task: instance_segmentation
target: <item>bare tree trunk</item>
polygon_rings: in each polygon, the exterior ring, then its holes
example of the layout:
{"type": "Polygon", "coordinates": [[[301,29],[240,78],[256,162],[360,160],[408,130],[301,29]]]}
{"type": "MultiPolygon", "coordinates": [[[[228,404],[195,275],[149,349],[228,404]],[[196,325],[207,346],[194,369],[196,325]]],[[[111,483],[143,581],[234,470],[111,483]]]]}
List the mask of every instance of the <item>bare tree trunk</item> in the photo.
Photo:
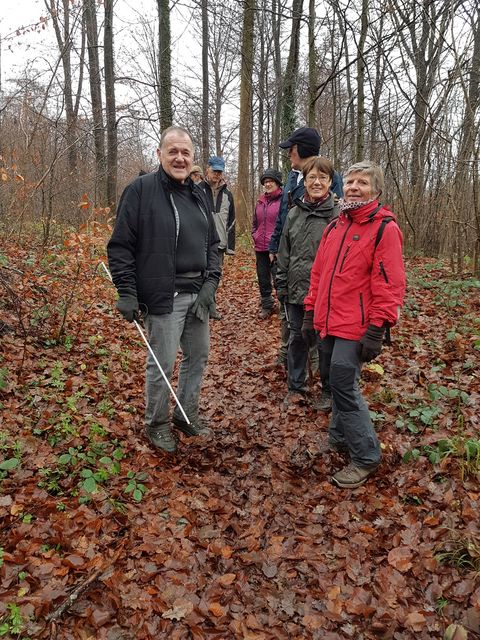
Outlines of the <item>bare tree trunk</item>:
{"type": "Polygon", "coordinates": [[[173,118],[171,92],[171,46],[170,15],[169,0],[157,0],[157,4],[159,20],[159,75],[160,81],[159,86],[160,96],[159,100],[160,106],[160,127],[161,131],[172,125],[173,118]]]}
{"type": "MultiPolygon", "coordinates": [[[[265,135],[264,131],[265,105],[267,67],[267,60],[265,42],[266,29],[265,11],[261,11],[260,40],[260,53],[258,63],[259,67],[258,76],[258,116],[257,120],[258,124],[257,145],[258,169],[259,176],[263,174],[265,166],[264,160],[265,148],[265,135]]],[[[267,156],[267,166],[269,166],[269,159],[267,156]]],[[[264,4],[262,8],[264,9],[264,4]]]]}
{"type": "MultiPolygon", "coordinates": [[[[480,212],[478,194],[478,175],[479,151],[476,142],[479,134],[480,124],[477,116],[480,106],[480,9],[477,3],[475,17],[472,21],[473,37],[473,51],[469,76],[468,87],[464,86],[465,104],[459,153],[458,158],[458,166],[455,178],[455,198],[460,201],[462,193],[471,197],[475,219],[476,238],[474,242],[468,236],[466,229],[462,229],[462,236],[467,236],[468,243],[473,250],[473,271],[477,276],[479,271],[478,256],[478,247],[480,243],[480,212]]],[[[459,250],[458,261],[463,260],[459,250]]],[[[459,238],[458,246],[461,247],[459,238]]]]}
{"type": "Polygon", "coordinates": [[[272,0],[272,23],[273,45],[273,55],[274,69],[277,86],[276,89],[274,116],[272,125],[271,150],[271,155],[273,159],[273,167],[279,169],[279,157],[278,150],[280,141],[281,113],[282,102],[281,98],[283,90],[283,82],[281,64],[281,48],[280,44],[281,26],[281,21],[280,0],[272,0]]]}
{"type": "Polygon", "coordinates": [[[116,206],[117,190],[117,155],[118,151],[116,113],[114,65],[113,32],[113,4],[114,0],[104,0],[105,13],[104,36],[104,60],[106,115],[107,139],[107,203],[113,210],[116,206]]]}
{"type": "Polygon", "coordinates": [[[51,17],[57,42],[64,76],[63,85],[63,95],[65,107],[66,130],[65,137],[68,161],[68,169],[70,180],[70,188],[71,202],[76,202],[79,196],[78,177],[78,154],[76,137],[77,133],[77,124],[79,103],[82,90],[83,70],[83,49],[80,59],[80,75],[75,102],[73,87],[71,57],[73,42],[73,32],[76,27],[70,23],[70,0],[61,0],[62,8],[60,8],[59,0],[45,0],[45,5],[51,17]],[[60,22],[63,15],[63,24],[60,22]]]}
{"type": "Polygon", "coordinates": [[[205,171],[210,153],[209,145],[210,141],[209,122],[210,113],[209,112],[209,60],[208,56],[209,44],[208,19],[208,0],[202,0],[201,4],[202,14],[202,79],[203,83],[202,92],[202,160],[205,171]]]}
{"type": "Polygon", "coordinates": [[[245,0],[243,21],[241,57],[240,112],[238,172],[236,196],[236,208],[239,231],[246,231],[250,225],[250,214],[252,206],[252,195],[249,191],[252,115],[252,88],[253,66],[255,0],[245,0]]]}
{"type": "Polygon", "coordinates": [[[84,0],[85,23],[87,36],[87,46],[89,62],[89,72],[90,90],[92,106],[92,116],[94,128],[95,162],[96,203],[103,205],[107,203],[106,180],[105,133],[104,129],[100,66],[99,62],[98,47],[98,33],[97,28],[96,5],[95,0],[84,0]]]}
{"type": "Polygon", "coordinates": [[[357,53],[357,112],[356,135],[355,155],[354,159],[357,163],[364,158],[365,136],[365,67],[364,52],[368,26],[368,0],[362,0],[361,26],[361,30],[357,53]]]}
{"type": "Polygon", "coordinates": [[[315,44],[315,0],[309,0],[308,36],[308,112],[308,125],[311,127],[315,127],[315,119],[316,89],[317,81],[317,64],[315,44]]]}
{"type": "Polygon", "coordinates": [[[282,107],[282,115],[281,128],[282,138],[287,138],[296,127],[297,123],[296,115],[295,90],[298,80],[299,52],[300,37],[301,17],[303,5],[303,0],[293,0],[292,9],[292,23],[289,53],[286,66],[283,86],[282,107]]]}

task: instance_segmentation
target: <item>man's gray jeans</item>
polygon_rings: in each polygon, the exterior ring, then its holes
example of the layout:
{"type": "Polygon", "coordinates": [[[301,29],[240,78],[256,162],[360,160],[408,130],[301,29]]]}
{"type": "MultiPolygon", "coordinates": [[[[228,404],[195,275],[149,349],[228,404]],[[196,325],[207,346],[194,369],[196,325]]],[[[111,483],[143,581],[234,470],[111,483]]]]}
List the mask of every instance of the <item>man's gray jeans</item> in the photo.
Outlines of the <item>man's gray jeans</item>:
{"type": "Polygon", "coordinates": [[[343,339],[336,337],[328,336],[322,340],[322,347],[325,353],[331,353],[330,380],[333,402],[331,420],[329,426],[329,440],[332,445],[342,445],[347,446],[352,461],[358,468],[370,468],[379,464],[381,457],[380,444],[374,429],[367,405],[360,391],[359,385],[361,366],[357,351],[358,347],[357,341],[343,339]]]}
{"type": "MultiPolygon", "coordinates": [[[[176,394],[190,421],[195,423],[198,419],[198,408],[200,389],[209,351],[209,322],[201,322],[190,310],[198,294],[181,293],[175,296],[172,313],[161,315],[148,315],[145,322],[149,342],[168,379],[171,378],[179,346],[183,355],[180,366],[178,383],[176,394]]],[[[170,392],[152,356],[148,353],[146,372],[146,400],[145,425],[147,429],[153,429],[169,423],[169,402],[170,392]]],[[[184,420],[181,412],[176,405],[173,414],[180,419],[184,420]]]]}

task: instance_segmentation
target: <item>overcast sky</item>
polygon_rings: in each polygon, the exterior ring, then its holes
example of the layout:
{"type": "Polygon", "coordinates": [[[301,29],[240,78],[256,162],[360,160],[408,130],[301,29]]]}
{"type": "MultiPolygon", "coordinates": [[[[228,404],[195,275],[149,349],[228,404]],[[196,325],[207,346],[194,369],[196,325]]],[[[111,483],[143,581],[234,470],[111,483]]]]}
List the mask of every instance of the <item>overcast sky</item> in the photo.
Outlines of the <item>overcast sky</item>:
{"type": "MultiPolygon", "coordinates": [[[[2,85],[10,78],[17,77],[27,61],[43,58],[52,63],[58,56],[53,30],[50,23],[43,30],[41,21],[47,16],[44,0],[0,0],[1,75],[2,85]]],[[[120,48],[120,43],[124,44],[129,35],[138,23],[140,14],[145,17],[152,16],[152,21],[156,16],[156,4],[154,0],[117,0],[115,4],[115,27],[116,49],[120,48]]],[[[189,54],[193,54],[195,46],[188,31],[188,15],[182,20],[181,10],[176,10],[172,18],[172,59],[173,67],[181,67],[186,63],[185,52],[187,41],[189,54]]]]}

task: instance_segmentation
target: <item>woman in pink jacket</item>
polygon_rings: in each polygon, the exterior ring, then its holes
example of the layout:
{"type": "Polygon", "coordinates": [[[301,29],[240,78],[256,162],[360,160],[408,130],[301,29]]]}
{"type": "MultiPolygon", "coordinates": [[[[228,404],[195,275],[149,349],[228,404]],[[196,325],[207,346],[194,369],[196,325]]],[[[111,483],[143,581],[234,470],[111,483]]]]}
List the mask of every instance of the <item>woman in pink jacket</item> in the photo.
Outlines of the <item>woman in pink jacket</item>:
{"type": "Polygon", "coordinates": [[[305,319],[302,329],[307,339],[312,339],[317,330],[322,340],[322,349],[330,360],[330,382],[333,399],[332,416],[329,428],[329,444],[331,448],[348,454],[351,461],[347,467],[333,475],[332,481],[341,488],[355,488],[361,486],[378,467],[381,457],[381,450],[369,413],[368,407],[359,389],[361,363],[370,361],[380,354],[386,328],[394,325],[398,319],[405,292],[405,273],[402,255],[403,238],[394,215],[378,201],[384,187],[384,180],[381,168],[369,161],[363,161],[350,167],[344,175],[344,199],[340,201],[340,216],[325,229],[311,272],[309,291],[304,301],[305,319]]]}
{"type": "Polygon", "coordinates": [[[264,192],[257,201],[252,223],[252,233],[256,256],[256,264],[257,276],[261,299],[261,309],[258,316],[262,319],[266,319],[271,315],[274,309],[274,299],[272,295],[272,285],[273,281],[272,264],[270,260],[268,248],[271,236],[274,230],[280,206],[282,195],[282,184],[281,173],[275,169],[269,168],[262,175],[260,179],[264,192]]]}

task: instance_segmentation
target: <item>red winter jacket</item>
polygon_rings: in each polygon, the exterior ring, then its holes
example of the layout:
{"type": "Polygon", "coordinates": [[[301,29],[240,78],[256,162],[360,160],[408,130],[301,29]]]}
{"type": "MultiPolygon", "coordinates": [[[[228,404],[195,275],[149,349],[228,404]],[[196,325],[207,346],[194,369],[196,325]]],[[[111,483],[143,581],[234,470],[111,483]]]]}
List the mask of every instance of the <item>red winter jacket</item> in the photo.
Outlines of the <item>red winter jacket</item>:
{"type": "Polygon", "coordinates": [[[405,291],[405,273],[402,255],[403,237],[392,213],[375,201],[358,209],[343,213],[324,232],[311,272],[309,291],[304,302],[305,310],[314,310],[314,326],[323,338],[327,335],[353,340],[360,339],[370,323],[379,327],[385,324],[391,327],[397,322],[405,291]],[[383,218],[388,216],[394,219],[384,226],[381,239],[375,250],[377,234],[383,218]]]}
{"type": "Polygon", "coordinates": [[[281,199],[283,192],[280,188],[269,194],[265,193],[261,195],[257,202],[252,222],[252,235],[255,247],[255,251],[268,251],[270,239],[274,230],[280,207],[281,199]]]}

